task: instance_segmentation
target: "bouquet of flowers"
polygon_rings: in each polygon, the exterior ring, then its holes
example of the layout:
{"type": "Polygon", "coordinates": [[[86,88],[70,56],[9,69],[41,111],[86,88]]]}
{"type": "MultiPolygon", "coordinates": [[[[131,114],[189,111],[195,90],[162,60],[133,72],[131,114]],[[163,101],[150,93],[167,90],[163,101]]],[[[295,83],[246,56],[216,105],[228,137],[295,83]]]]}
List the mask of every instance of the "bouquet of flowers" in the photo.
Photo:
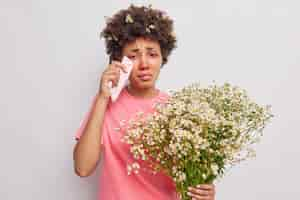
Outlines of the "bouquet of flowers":
{"type": "Polygon", "coordinates": [[[176,189],[182,200],[192,199],[186,194],[188,186],[195,186],[199,184],[212,183],[215,179],[224,175],[225,170],[245,159],[255,156],[253,145],[259,141],[266,124],[273,116],[270,111],[270,106],[261,106],[250,99],[245,90],[227,83],[220,86],[213,84],[206,87],[202,87],[197,83],[186,87],[178,91],[171,91],[171,95],[166,102],[156,104],[154,112],[147,116],[142,113],[139,114],[137,119],[131,120],[126,130],[127,130],[122,140],[129,144],[132,155],[137,162],[132,163],[126,167],[130,175],[132,171],[138,173],[140,166],[139,161],[146,163],[148,168],[153,170],[154,174],[161,171],[165,173],[173,179],[176,185],[176,189]]]}

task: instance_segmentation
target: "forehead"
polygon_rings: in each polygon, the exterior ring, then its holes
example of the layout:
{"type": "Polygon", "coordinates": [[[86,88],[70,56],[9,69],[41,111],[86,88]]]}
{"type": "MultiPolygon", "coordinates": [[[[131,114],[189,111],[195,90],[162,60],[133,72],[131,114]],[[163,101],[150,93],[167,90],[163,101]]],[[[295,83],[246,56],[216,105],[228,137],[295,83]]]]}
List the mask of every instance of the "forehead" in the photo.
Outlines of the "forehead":
{"type": "Polygon", "coordinates": [[[160,46],[158,42],[156,41],[145,38],[137,38],[137,39],[131,42],[126,44],[123,49],[124,52],[126,52],[134,50],[140,50],[138,51],[145,50],[159,50],[160,52],[160,46]]]}

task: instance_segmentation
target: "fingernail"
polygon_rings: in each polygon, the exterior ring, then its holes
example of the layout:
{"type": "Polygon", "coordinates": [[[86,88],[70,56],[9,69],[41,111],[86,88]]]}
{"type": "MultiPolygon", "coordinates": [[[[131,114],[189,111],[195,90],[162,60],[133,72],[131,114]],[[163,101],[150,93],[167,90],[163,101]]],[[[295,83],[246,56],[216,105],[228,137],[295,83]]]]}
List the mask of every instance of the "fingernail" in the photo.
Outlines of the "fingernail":
{"type": "Polygon", "coordinates": [[[187,192],[187,195],[189,196],[193,195],[189,192],[187,192]]]}

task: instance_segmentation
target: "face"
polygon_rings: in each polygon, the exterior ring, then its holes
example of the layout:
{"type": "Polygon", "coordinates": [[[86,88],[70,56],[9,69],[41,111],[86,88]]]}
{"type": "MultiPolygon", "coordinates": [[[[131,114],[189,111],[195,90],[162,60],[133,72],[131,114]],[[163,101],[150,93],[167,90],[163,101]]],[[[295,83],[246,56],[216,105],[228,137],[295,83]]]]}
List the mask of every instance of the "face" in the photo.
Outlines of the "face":
{"type": "Polygon", "coordinates": [[[162,56],[160,46],[158,42],[143,38],[137,38],[136,40],[128,44],[123,48],[122,55],[130,58],[133,63],[133,68],[129,79],[131,87],[139,90],[152,89],[155,87],[155,83],[158,77],[160,72],[160,68],[162,64],[162,56]]]}

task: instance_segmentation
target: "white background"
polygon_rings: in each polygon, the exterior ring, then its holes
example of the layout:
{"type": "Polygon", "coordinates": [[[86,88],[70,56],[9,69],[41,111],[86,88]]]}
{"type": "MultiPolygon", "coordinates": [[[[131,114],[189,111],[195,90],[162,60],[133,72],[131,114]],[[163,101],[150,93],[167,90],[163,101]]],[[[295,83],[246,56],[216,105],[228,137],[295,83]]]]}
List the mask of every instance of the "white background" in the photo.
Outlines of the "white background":
{"type": "Polygon", "coordinates": [[[104,26],[104,16],[110,16],[121,8],[127,8],[129,3],[146,4],[152,3],[153,7],[165,10],[175,21],[175,28],[178,38],[178,47],[171,56],[168,64],[162,69],[158,87],[164,90],[175,89],[193,82],[211,83],[214,79],[219,83],[226,81],[244,87],[259,104],[272,104],[275,117],[271,124],[267,127],[262,141],[257,147],[257,157],[233,168],[216,186],[218,200],[266,200],[299,199],[300,193],[298,188],[300,176],[299,143],[300,105],[299,85],[300,65],[300,2],[295,0],[221,0],[199,1],[97,1],[57,0],[47,1],[29,0],[25,1],[1,0],[0,5],[0,70],[0,121],[1,134],[0,147],[0,200],[54,200],[91,200],[96,199],[98,171],[88,178],[78,178],[73,171],[72,153],[75,142],[73,137],[83,116],[91,103],[91,99],[97,90],[100,74],[107,63],[103,40],[99,40],[99,34],[104,26]]]}

